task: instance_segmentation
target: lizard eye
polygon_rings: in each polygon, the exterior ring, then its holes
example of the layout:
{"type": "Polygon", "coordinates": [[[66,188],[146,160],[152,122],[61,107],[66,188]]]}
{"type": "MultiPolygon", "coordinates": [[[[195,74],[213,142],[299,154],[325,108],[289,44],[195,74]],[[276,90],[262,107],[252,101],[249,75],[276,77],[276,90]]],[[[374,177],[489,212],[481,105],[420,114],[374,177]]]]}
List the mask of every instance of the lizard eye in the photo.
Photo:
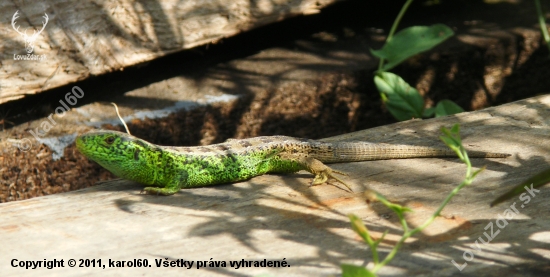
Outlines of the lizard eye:
{"type": "Polygon", "coordinates": [[[115,140],[115,138],[111,136],[109,138],[108,136],[105,140],[106,143],[108,144],[112,144],[115,140]]]}

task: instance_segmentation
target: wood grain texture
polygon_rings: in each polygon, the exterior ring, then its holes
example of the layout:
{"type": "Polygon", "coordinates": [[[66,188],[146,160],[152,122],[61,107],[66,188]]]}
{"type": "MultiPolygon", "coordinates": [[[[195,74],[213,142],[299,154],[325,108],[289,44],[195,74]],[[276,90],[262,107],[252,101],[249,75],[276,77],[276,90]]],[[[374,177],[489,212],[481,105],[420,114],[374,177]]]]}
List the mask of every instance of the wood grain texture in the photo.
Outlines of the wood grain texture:
{"type": "MultiPolygon", "coordinates": [[[[378,191],[394,202],[411,207],[416,211],[407,216],[408,226],[418,226],[433,212],[445,197],[462,179],[465,167],[456,159],[438,159],[387,160],[331,165],[336,169],[348,172],[356,194],[350,194],[336,186],[326,185],[307,188],[311,176],[306,173],[287,175],[264,175],[241,183],[183,190],[171,197],[157,197],[139,194],[142,185],[122,180],[111,181],[88,189],[22,201],[1,204],[0,236],[3,240],[0,255],[0,273],[13,276],[96,275],[120,276],[151,275],[176,276],[255,276],[265,273],[275,276],[321,276],[338,275],[340,263],[367,264],[372,260],[371,252],[352,231],[346,215],[352,212],[362,218],[374,237],[378,238],[386,230],[390,230],[380,247],[384,253],[399,239],[400,229],[396,216],[381,204],[366,205],[361,193],[367,186],[378,191]],[[69,268],[28,270],[10,267],[11,260],[41,260],[46,259],[102,259],[104,264],[110,259],[117,260],[148,259],[151,268],[69,268]],[[156,268],[153,261],[166,258],[193,261],[226,261],[227,267],[185,268],[156,268]],[[284,268],[231,268],[228,261],[253,260],[280,260],[284,258],[292,266],[284,268]]],[[[548,274],[550,261],[550,190],[545,186],[527,203],[516,199],[490,209],[488,204],[498,196],[528,177],[548,167],[547,162],[550,157],[547,144],[550,127],[550,96],[542,96],[479,111],[430,120],[414,120],[331,138],[326,141],[365,140],[379,142],[432,146],[441,145],[437,138],[440,127],[460,123],[464,144],[472,150],[513,153],[512,157],[505,159],[474,159],[473,166],[487,168],[472,185],[459,193],[429,228],[410,239],[391,263],[381,271],[381,275],[466,276],[530,276],[548,274]],[[478,243],[481,250],[472,250],[478,237],[487,240],[484,234],[491,223],[496,234],[489,244],[478,243]],[[519,213],[505,223],[497,220],[514,201],[519,213]],[[465,250],[473,256],[461,273],[452,263],[464,265],[465,250]]]]}
{"type": "Polygon", "coordinates": [[[198,1],[194,0],[188,1],[165,0],[155,1],[112,0],[108,1],[77,1],[59,0],[40,2],[11,0],[0,5],[0,77],[0,103],[87,78],[93,75],[98,75],[122,69],[129,66],[148,61],[167,54],[209,43],[215,43],[221,39],[270,23],[294,16],[314,13],[339,0],[238,0],[229,2],[220,0],[198,1]],[[44,14],[48,14],[49,20],[43,32],[37,37],[33,55],[44,55],[44,60],[15,60],[14,55],[26,55],[23,37],[12,28],[11,19],[16,11],[20,13],[16,22],[22,32],[28,28],[28,35],[33,34],[32,30],[41,28],[44,14]]]}

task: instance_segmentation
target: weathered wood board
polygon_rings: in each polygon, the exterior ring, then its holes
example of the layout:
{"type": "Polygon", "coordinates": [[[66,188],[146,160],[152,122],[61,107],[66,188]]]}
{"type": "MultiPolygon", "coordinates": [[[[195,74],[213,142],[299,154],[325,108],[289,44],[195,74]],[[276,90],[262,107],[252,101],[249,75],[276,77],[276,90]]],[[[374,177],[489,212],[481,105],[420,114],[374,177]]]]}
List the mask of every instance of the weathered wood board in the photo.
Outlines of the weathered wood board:
{"type": "MultiPolygon", "coordinates": [[[[463,178],[465,166],[456,159],[414,159],[365,162],[333,165],[337,169],[349,172],[355,193],[351,194],[331,184],[307,188],[310,174],[302,173],[284,176],[265,175],[240,183],[184,190],[171,197],[158,197],[139,194],[141,185],[126,181],[112,181],[88,189],[22,201],[0,204],[0,236],[2,240],[0,255],[0,272],[7,276],[105,275],[110,276],[255,276],[266,273],[270,276],[334,276],[340,273],[339,264],[368,265],[372,258],[370,251],[351,230],[346,214],[353,213],[363,219],[375,238],[390,230],[380,247],[385,254],[399,238],[400,230],[396,216],[381,204],[366,205],[361,193],[367,186],[378,191],[394,202],[409,206],[416,211],[406,217],[410,227],[418,226],[432,213],[446,196],[463,178]],[[50,269],[26,269],[12,266],[24,261],[43,261],[63,258],[65,268],[50,269]],[[289,267],[260,267],[232,268],[229,261],[264,261],[285,261],[289,267]],[[146,259],[150,267],[109,267],[109,258],[113,261],[130,261],[146,259]],[[193,267],[157,267],[156,261],[194,261],[193,267]],[[106,268],[80,267],[79,259],[97,259],[106,268]],[[197,261],[224,261],[226,265],[208,266],[197,269],[197,261]],[[76,259],[76,268],[68,265],[70,259],[76,259]]],[[[550,129],[550,96],[541,96],[484,110],[431,120],[415,120],[371,129],[329,139],[369,141],[421,145],[440,145],[437,139],[440,127],[460,123],[465,146],[472,150],[508,152],[514,155],[506,159],[472,160],[475,167],[487,166],[472,185],[459,193],[430,227],[409,240],[392,262],[380,271],[381,276],[399,275],[416,276],[547,276],[550,271],[550,189],[546,187],[534,192],[529,201],[516,199],[490,209],[488,204],[496,197],[528,177],[548,167],[547,162],[550,157],[547,140],[550,129]],[[519,212],[506,221],[499,219],[512,204],[519,212]],[[451,260],[464,267],[460,272],[451,260]]]]}
{"type": "Polygon", "coordinates": [[[10,0],[0,5],[0,82],[0,103],[84,79],[92,75],[97,75],[122,69],[129,66],[148,61],[167,54],[209,43],[215,43],[221,39],[270,23],[294,16],[314,13],[338,0],[280,0],[276,1],[264,0],[240,0],[227,2],[219,0],[201,1],[176,1],[172,0],[150,1],[117,0],[107,1],[79,1],[57,0],[37,3],[32,1],[14,1],[10,0]],[[34,40],[34,49],[25,43],[24,36],[34,40]]]}

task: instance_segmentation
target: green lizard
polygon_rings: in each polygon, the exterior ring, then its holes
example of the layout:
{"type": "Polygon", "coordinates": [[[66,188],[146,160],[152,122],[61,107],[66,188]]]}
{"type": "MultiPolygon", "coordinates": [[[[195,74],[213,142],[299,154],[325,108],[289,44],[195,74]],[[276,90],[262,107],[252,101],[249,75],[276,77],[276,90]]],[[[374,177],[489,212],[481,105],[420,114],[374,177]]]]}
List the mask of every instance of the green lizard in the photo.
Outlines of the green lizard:
{"type": "MultiPolygon", "coordinates": [[[[281,136],[268,136],[237,140],[231,139],[223,143],[206,146],[184,147],[159,146],[125,133],[114,131],[94,131],[81,135],[76,140],[76,145],[80,152],[119,177],[131,180],[148,186],[143,189],[148,194],[172,195],[183,188],[188,188],[240,181],[268,173],[292,173],[301,170],[306,170],[315,175],[311,185],[323,184],[331,177],[352,189],[335,174],[345,175],[345,173],[333,170],[323,163],[353,162],[360,161],[407,158],[446,157],[456,157],[455,153],[451,150],[428,147],[362,142],[343,142],[329,143],[312,140],[281,136]]],[[[469,157],[488,158],[502,158],[510,156],[509,154],[471,151],[469,157]]]]}

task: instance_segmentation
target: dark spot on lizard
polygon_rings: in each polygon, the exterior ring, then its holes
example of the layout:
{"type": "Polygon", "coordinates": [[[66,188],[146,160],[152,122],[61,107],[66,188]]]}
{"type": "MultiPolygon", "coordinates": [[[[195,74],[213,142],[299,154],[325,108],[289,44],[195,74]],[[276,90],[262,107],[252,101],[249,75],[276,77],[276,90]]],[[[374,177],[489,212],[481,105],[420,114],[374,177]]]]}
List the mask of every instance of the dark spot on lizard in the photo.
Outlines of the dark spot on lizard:
{"type": "Polygon", "coordinates": [[[260,141],[263,143],[268,143],[273,142],[273,140],[267,137],[264,137],[260,138],[260,141]]]}
{"type": "Polygon", "coordinates": [[[247,141],[242,140],[238,142],[240,143],[239,144],[243,147],[249,147],[253,145],[251,143],[247,141]]]}
{"type": "Polygon", "coordinates": [[[191,153],[193,152],[192,149],[191,149],[187,147],[167,147],[165,148],[170,149],[177,152],[184,153],[191,153]]]}
{"type": "Polygon", "coordinates": [[[201,152],[204,152],[207,153],[212,151],[207,147],[198,147],[197,150],[201,152]]]}
{"type": "Polygon", "coordinates": [[[138,149],[136,149],[134,153],[134,160],[137,160],[135,161],[139,160],[139,156],[140,150],[138,149]]]}
{"type": "Polygon", "coordinates": [[[229,147],[228,147],[224,145],[216,145],[215,148],[221,151],[225,151],[230,150],[229,147]]]}
{"type": "Polygon", "coordinates": [[[209,164],[208,163],[203,161],[202,163],[201,161],[198,165],[203,169],[201,170],[205,170],[209,168],[209,164]]]}
{"type": "Polygon", "coordinates": [[[143,141],[139,140],[134,140],[134,143],[140,146],[145,148],[147,146],[143,141]]]}
{"type": "Polygon", "coordinates": [[[236,155],[230,154],[226,156],[231,159],[233,163],[236,163],[237,161],[236,157],[234,156],[236,155]]]}

